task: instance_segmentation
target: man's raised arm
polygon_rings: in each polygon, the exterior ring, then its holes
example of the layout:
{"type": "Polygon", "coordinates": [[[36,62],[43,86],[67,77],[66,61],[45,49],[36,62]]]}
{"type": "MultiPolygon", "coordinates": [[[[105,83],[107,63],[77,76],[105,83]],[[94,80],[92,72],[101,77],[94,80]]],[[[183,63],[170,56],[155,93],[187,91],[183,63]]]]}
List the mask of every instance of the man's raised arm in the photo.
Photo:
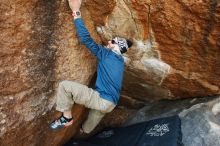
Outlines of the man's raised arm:
{"type": "Polygon", "coordinates": [[[81,14],[79,10],[81,5],[81,0],[67,0],[69,1],[69,5],[73,13],[75,27],[81,43],[85,45],[93,54],[97,56],[100,60],[103,53],[104,50],[105,52],[105,48],[100,45],[99,45],[91,38],[90,34],[85,26],[83,21],[81,17],[81,14]]]}

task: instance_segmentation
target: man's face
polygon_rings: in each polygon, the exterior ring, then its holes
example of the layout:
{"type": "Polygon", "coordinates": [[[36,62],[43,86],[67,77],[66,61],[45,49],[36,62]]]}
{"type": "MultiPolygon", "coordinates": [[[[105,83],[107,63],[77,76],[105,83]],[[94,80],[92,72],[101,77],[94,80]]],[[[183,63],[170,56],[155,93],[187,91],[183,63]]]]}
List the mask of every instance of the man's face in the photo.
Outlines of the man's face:
{"type": "Polygon", "coordinates": [[[115,39],[111,39],[113,40],[109,40],[108,43],[107,48],[111,49],[111,50],[115,48],[115,45],[117,45],[115,39]]]}

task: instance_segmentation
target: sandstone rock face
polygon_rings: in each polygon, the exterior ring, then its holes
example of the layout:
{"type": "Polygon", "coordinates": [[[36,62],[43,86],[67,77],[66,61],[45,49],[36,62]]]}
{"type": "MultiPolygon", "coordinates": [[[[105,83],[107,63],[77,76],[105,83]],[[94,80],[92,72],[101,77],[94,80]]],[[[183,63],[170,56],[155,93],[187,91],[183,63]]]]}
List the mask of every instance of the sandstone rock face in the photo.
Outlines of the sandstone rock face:
{"type": "MultiPolygon", "coordinates": [[[[195,2],[187,0],[180,1],[168,0],[157,1],[143,0],[87,0],[83,2],[81,11],[86,25],[90,32],[92,37],[99,43],[104,43],[109,39],[117,35],[134,40],[134,46],[124,56],[126,63],[126,67],[123,86],[121,93],[126,97],[130,97],[144,101],[155,100],[166,98],[171,99],[202,96],[220,94],[220,49],[220,36],[218,32],[220,31],[220,2],[216,0],[200,1],[195,2]]],[[[78,41],[72,21],[71,14],[66,1],[42,0],[8,0],[1,0],[0,5],[0,28],[1,32],[0,37],[0,78],[0,145],[60,145],[73,135],[83,118],[85,110],[82,106],[78,106],[74,107],[73,112],[79,122],[74,126],[60,132],[52,132],[48,130],[48,125],[54,117],[53,99],[58,83],[62,80],[73,80],[85,84],[89,84],[96,70],[96,58],[78,41]]]]}
{"type": "Polygon", "coordinates": [[[165,98],[179,98],[194,97],[206,95],[212,95],[219,94],[219,83],[220,51],[219,36],[218,32],[220,28],[219,1],[182,1],[175,1],[171,0],[165,1],[146,1],[136,0],[128,1],[118,0],[116,7],[110,15],[106,25],[100,28],[100,33],[112,36],[118,34],[125,37],[132,38],[137,44],[126,54],[127,62],[127,68],[122,93],[135,98],[150,100],[165,98]]]}
{"type": "Polygon", "coordinates": [[[191,1],[186,0],[182,1],[169,1],[163,2],[155,1],[157,6],[152,9],[152,28],[155,34],[156,41],[159,43],[159,50],[161,53],[161,59],[171,66],[172,70],[168,76],[163,80],[162,86],[168,88],[175,97],[184,97],[208,95],[219,94],[219,74],[220,60],[219,56],[220,52],[219,36],[218,32],[220,28],[219,21],[220,23],[220,14],[219,16],[220,8],[219,1],[191,1]],[[163,7],[161,11],[161,6],[163,7]]]}
{"type": "MultiPolygon", "coordinates": [[[[72,19],[68,8],[66,2],[62,1],[45,1],[41,0],[29,1],[18,0],[16,1],[1,1],[0,8],[1,14],[0,18],[1,40],[1,50],[0,91],[1,95],[0,102],[0,145],[59,145],[70,137],[75,131],[77,125],[71,129],[58,133],[54,133],[48,130],[48,125],[52,120],[50,115],[53,102],[53,95],[58,82],[65,79],[74,80],[86,84],[88,84],[95,71],[96,62],[95,58],[91,55],[85,47],[81,46],[76,38],[74,28],[71,21],[72,19]]],[[[81,113],[85,110],[81,107],[77,107],[74,112],[77,113],[76,120],[82,118],[81,113]]],[[[94,32],[93,34],[94,26],[90,21],[89,29],[94,38],[98,41],[100,40],[94,32]]],[[[90,19],[84,10],[86,19],[85,24],[90,19]]]]}

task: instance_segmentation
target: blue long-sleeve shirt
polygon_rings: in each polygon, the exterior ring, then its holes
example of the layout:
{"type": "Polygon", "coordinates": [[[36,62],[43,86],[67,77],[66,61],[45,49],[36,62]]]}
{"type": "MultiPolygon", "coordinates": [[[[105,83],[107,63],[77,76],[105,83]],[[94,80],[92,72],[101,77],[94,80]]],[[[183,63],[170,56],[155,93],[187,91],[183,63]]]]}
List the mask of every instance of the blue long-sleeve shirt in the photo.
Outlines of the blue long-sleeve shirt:
{"type": "Polygon", "coordinates": [[[122,84],[124,68],[124,60],[122,56],[117,54],[101,45],[98,45],[91,37],[81,18],[79,18],[74,20],[75,27],[80,40],[82,44],[83,44],[97,57],[98,61],[97,74],[97,78],[95,86],[95,90],[99,92],[100,93],[100,97],[112,102],[117,105],[120,96],[120,92],[122,84]]]}

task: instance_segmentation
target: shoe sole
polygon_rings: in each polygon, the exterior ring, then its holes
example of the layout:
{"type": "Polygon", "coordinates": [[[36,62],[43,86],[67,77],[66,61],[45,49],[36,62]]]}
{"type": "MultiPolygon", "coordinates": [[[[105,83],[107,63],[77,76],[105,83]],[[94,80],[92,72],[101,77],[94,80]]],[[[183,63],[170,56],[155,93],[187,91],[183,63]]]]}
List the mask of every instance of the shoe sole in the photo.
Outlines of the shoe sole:
{"type": "Polygon", "coordinates": [[[73,120],[71,120],[71,121],[64,125],[64,127],[67,127],[73,124],[73,120]]]}

